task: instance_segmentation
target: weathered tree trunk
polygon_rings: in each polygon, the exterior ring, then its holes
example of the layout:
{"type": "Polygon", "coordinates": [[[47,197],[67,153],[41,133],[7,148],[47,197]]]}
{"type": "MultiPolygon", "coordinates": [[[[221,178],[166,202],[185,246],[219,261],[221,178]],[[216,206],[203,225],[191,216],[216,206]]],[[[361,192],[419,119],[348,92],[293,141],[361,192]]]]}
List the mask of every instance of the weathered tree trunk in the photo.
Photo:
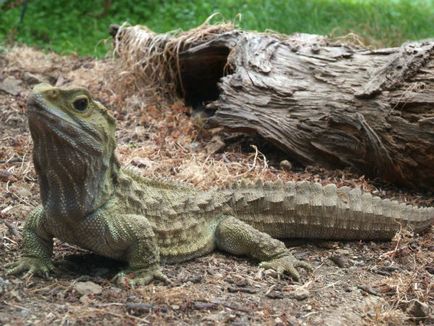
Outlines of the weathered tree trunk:
{"type": "Polygon", "coordinates": [[[352,167],[371,176],[378,176],[395,183],[424,190],[434,190],[434,40],[407,43],[398,48],[369,50],[347,45],[329,43],[327,39],[317,36],[301,34],[287,37],[247,32],[231,31],[189,41],[184,39],[176,58],[179,85],[185,99],[190,104],[204,102],[215,111],[209,122],[231,129],[256,133],[285,151],[295,160],[303,164],[317,164],[331,168],[352,167]]]}

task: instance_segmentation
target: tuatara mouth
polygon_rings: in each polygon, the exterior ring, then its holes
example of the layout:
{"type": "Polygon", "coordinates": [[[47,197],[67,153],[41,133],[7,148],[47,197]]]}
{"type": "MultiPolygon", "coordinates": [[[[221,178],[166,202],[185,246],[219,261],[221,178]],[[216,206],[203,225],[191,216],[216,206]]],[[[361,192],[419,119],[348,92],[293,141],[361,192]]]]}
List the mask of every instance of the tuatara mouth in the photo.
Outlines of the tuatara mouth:
{"type": "Polygon", "coordinates": [[[27,105],[29,118],[29,123],[34,116],[39,117],[45,117],[47,120],[47,122],[57,122],[61,121],[69,124],[79,128],[79,125],[67,114],[58,108],[46,101],[42,95],[38,94],[30,94],[27,105]]]}

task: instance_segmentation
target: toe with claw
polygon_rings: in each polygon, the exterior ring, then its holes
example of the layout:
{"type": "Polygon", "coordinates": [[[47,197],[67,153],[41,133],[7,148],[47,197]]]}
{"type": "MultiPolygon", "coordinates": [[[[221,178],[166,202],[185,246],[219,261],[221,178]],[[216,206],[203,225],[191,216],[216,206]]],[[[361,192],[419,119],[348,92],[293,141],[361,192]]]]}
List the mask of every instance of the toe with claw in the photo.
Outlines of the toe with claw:
{"type": "Polygon", "coordinates": [[[39,258],[33,257],[22,257],[21,259],[15,262],[6,265],[7,270],[7,274],[10,275],[18,274],[26,272],[24,276],[27,277],[27,276],[38,275],[49,279],[49,274],[54,270],[54,266],[51,261],[39,258]]]}
{"type": "Polygon", "coordinates": [[[265,269],[271,269],[277,272],[278,276],[283,275],[281,274],[287,273],[296,281],[300,281],[300,275],[296,268],[300,267],[310,271],[314,271],[311,265],[303,261],[297,259],[291,255],[286,255],[281,257],[275,258],[268,261],[261,262],[259,266],[265,269]]]}
{"type": "Polygon", "coordinates": [[[154,279],[162,281],[168,284],[172,283],[165,274],[158,268],[154,269],[130,269],[124,270],[120,272],[116,275],[114,279],[119,285],[129,287],[135,288],[136,287],[145,285],[149,283],[154,279]]]}

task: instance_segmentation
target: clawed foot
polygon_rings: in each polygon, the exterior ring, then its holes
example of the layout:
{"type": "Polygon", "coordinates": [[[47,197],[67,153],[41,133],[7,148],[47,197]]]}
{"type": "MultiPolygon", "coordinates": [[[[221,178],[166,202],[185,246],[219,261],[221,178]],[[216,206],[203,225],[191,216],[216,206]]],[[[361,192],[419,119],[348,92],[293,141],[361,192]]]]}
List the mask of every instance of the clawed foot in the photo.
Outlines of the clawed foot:
{"type": "Polygon", "coordinates": [[[163,274],[159,267],[154,269],[129,269],[119,272],[114,278],[118,285],[129,287],[136,288],[134,287],[145,285],[149,283],[154,279],[156,279],[164,282],[170,284],[171,282],[165,274],[163,274]]]}
{"type": "Polygon", "coordinates": [[[259,266],[265,269],[272,269],[277,272],[279,278],[285,272],[289,274],[295,281],[300,281],[300,275],[296,268],[299,267],[303,268],[309,271],[314,271],[311,265],[303,261],[297,259],[291,255],[285,255],[285,256],[267,261],[261,262],[259,266]]]}
{"type": "Polygon", "coordinates": [[[6,265],[7,270],[6,275],[12,275],[17,274],[25,272],[24,277],[26,277],[34,275],[38,275],[49,279],[49,273],[54,270],[54,266],[51,261],[33,257],[23,257],[15,262],[6,265]]]}

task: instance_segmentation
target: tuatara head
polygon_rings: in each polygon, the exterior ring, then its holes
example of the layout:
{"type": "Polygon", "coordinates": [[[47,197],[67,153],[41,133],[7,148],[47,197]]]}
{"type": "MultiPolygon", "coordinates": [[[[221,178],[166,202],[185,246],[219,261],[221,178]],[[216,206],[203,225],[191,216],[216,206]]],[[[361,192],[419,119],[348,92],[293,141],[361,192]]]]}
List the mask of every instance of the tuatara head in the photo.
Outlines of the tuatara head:
{"type": "Polygon", "coordinates": [[[59,88],[51,86],[47,84],[38,84],[34,88],[29,98],[28,102],[29,124],[32,132],[38,130],[50,133],[52,137],[56,138],[67,145],[77,149],[77,150],[84,151],[91,155],[100,154],[107,150],[107,146],[111,146],[114,150],[115,141],[114,137],[115,129],[115,120],[108,112],[106,108],[92,98],[88,91],[83,88],[59,88]]]}
{"type": "Polygon", "coordinates": [[[33,158],[40,185],[42,202],[47,212],[58,215],[75,218],[88,214],[105,203],[108,198],[113,192],[113,187],[119,167],[115,154],[115,120],[104,106],[92,98],[89,92],[83,88],[58,88],[43,83],[35,86],[28,100],[28,115],[30,131],[34,143],[33,158]]]}

